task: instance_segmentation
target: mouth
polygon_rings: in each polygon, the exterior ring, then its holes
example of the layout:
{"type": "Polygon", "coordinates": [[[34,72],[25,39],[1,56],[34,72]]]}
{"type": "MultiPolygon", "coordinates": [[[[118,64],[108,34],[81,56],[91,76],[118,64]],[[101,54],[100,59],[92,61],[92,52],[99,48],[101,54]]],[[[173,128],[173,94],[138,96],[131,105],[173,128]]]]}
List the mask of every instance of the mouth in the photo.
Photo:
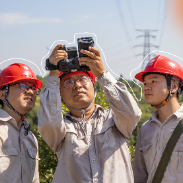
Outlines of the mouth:
{"type": "Polygon", "coordinates": [[[152,96],[152,94],[148,93],[147,94],[146,92],[145,97],[152,96]]]}
{"type": "Polygon", "coordinates": [[[24,98],[25,101],[29,102],[33,102],[33,99],[31,98],[24,98]]]}
{"type": "Polygon", "coordinates": [[[79,96],[87,93],[83,91],[79,91],[77,92],[76,93],[74,96],[79,96]]]}

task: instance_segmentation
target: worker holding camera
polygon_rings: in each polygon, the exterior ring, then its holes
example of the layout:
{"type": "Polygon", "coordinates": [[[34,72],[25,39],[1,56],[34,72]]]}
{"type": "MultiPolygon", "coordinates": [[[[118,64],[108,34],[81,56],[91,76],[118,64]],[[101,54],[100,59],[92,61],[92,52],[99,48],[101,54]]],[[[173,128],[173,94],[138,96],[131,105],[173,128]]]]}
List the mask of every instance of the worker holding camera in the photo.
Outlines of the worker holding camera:
{"type": "Polygon", "coordinates": [[[54,151],[58,157],[58,164],[53,179],[53,183],[104,183],[115,183],[124,182],[133,183],[133,175],[129,150],[127,141],[140,118],[141,112],[136,103],[124,84],[118,81],[104,68],[99,50],[89,45],[88,50],[81,48],[78,51],[86,56],[79,58],[80,68],[76,68],[75,73],[71,63],[67,63],[68,69],[72,68],[69,72],[65,72],[57,65],[61,61],[65,62],[69,60],[69,52],[64,50],[59,50],[59,48],[64,46],[60,44],[56,46],[46,63],[46,68],[51,71],[46,80],[45,88],[40,97],[40,108],[38,114],[38,122],[40,134],[46,142],[54,151]],[[110,110],[105,110],[94,102],[96,93],[95,84],[95,76],[101,85],[108,100],[111,108],[110,110]],[[61,100],[68,107],[69,111],[63,118],[62,111],[61,100]],[[82,66],[88,66],[92,71],[82,70],[82,66]]]}

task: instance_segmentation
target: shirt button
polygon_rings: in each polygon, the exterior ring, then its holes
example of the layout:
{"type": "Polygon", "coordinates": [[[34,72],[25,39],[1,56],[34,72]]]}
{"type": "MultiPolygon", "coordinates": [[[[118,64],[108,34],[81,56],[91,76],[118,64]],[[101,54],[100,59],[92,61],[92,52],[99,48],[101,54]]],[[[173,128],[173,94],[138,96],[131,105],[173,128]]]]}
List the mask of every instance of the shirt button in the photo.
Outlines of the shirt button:
{"type": "Polygon", "coordinates": [[[98,182],[98,179],[96,178],[92,179],[95,181],[93,182],[98,182]]]}
{"type": "Polygon", "coordinates": [[[96,160],[94,159],[92,161],[94,164],[96,160]]]}

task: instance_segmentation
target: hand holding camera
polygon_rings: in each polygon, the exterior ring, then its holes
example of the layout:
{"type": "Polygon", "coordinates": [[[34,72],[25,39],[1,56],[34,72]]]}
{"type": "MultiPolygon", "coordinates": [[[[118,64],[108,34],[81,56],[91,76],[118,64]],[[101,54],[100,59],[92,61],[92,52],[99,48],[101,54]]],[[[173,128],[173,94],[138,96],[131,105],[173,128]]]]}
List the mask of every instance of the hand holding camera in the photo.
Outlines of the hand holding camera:
{"type": "MultiPolygon", "coordinates": [[[[50,56],[49,59],[46,60],[46,70],[58,70],[63,72],[66,73],[80,71],[89,71],[90,69],[88,66],[84,65],[80,65],[78,59],[77,48],[75,47],[66,47],[65,45],[59,44],[61,45],[57,45],[50,56]]],[[[83,37],[77,39],[79,56],[82,57],[88,57],[80,52],[81,49],[84,49],[88,50],[89,46],[94,46],[94,39],[93,41],[92,37],[83,37]]]]}
{"type": "Polygon", "coordinates": [[[87,71],[91,70],[95,76],[99,78],[103,75],[101,74],[106,71],[104,67],[101,59],[99,50],[93,48],[94,44],[94,41],[92,37],[82,37],[77,39],[79,58],[78,56],[76,47],[65,47],[67,46],[61,44],[56,46],[49,58],[49,59],[46,60],[46,70],[51,70],[50,75],[59,75],[60,71],[61,71],[66,74],[72,72],[83,71],[87,71]]]}

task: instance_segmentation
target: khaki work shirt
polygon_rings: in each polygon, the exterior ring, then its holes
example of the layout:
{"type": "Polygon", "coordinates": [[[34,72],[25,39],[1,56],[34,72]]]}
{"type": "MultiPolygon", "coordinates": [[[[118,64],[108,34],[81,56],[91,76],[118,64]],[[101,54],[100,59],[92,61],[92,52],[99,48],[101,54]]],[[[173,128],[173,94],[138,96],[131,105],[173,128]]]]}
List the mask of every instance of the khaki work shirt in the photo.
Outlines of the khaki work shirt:
{"type": "MultiPolygon", "coordinates": [[[[183,117],[183,104],[174,114],[173,114],[167,118],[163,125],[157,118],[158,112],[157,110],[153,113],[149,121],[142,125],[139,133],[133,165],[134,176],[135,178],[135,183],[151,183],[158,165],[164,150],[168,141],[172,134],[172,133],[179,122],[183,117]]],[[[166,170],[163,178],[162,183],[183,183],[183,134],[182,134],[176,145],[174,149],[169,163],[166,170]]]]}
{"type": "Polygon", "coordinates": [[[70,115],[70,111],[63,119],[62,113],[61,100],[59,88],[59,79],[52,76],[48,76],[46,81],[45,88],[40,97],[40,108],[38,114],[38,122],[40,134],[47,143],[56,153],[58,157],[58,163],[55,174],[54,173],[53,183],[134,183],[131,165],[131,159],[127,141],[140,118],[141,112],[132,96],[127,90],[124,84],[116,81],[110,73],[107,73],[103,79],[99,79],[98,81],[104,89],[105,94],[109,101],[112,110],[104,110],[101,106],[96,105],[95,110],[91,117],[85,122],[83,129],[80,123],[81,119],[74,118],[70,115]]]}
{"type": "MultiPolygon", "coordinates": [[[[27,136],[24,135],[24,126],[22,126],[20,131],[18,130],[16,121],[5,111],[1,109],[0,110],[0,183],[39,183],[38,162],[38,145],[37,140],[30,130],[27,136]]],[[[28,129],[30,128],[30,124],[25,120],[25,125],[28,129]]]]}

